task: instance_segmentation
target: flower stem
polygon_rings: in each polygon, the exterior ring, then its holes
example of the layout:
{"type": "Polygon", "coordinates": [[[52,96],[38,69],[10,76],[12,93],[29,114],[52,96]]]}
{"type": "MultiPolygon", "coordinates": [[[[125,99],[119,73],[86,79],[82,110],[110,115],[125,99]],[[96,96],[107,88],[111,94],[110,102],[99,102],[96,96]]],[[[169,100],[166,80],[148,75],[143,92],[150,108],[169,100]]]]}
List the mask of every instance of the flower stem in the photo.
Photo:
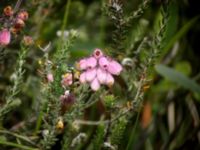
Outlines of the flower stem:
{"type": "Polygon", "coordinates": [[[65,12],[62,25],[62,37],[61,35],[62,39],[63,42],[64,39],[64,31],[67,25],[68,18],[69,14],[70,4],[71,6],[71,0],[68,0],[66,4],[65,12]]]}
{"type": "Polygon", "coordinates": [[[0,133],[4,134],[8,134],[14,136],[23,140],[30,143],[30,144],[34,145],[36,144],[32,142],[29,138],[15,133],[8,131],[4,130],[0,130],[0,133]]]}
{"type": "Polygon", "coordinates": [[[17,12],[23,0],[18,0],[16,4],[14,9],[14,13],[17,12]]]}
{"type": "Polygon", "coordinates": [[[40,150],[36,148],[33,148],[23,145],[11,142],[7,142],[7,141],[0,140],[0,145],[5,145],[13,147],[16,147],[22,150],[40,150]]]}

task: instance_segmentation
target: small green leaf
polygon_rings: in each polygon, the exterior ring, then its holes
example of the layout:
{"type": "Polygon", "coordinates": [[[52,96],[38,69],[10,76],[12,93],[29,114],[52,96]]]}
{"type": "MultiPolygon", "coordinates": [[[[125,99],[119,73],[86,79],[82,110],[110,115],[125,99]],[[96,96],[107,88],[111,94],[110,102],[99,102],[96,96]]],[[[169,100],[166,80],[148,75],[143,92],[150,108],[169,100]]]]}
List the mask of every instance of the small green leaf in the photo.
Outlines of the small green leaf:
{"type": "Polygon", "coordinates": [[[185,88],[194,92],[196,92],[200,93],[200,85],[199,85],[193,80],[189,78],[177,71],[166,66],[162,65],[156,65],[155,68],[156,70],[159,74],[173,82],[177,83],[179,85],[184,87],[185,88]]]}

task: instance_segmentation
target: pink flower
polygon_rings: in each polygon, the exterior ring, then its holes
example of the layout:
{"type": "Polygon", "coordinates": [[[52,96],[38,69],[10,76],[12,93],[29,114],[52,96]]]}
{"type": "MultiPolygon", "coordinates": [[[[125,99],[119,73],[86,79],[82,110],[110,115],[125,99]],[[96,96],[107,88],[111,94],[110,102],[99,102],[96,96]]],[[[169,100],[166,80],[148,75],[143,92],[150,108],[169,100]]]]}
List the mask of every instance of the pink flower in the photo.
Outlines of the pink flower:
{"type": "Polygon", "coordinates": [[[96,68],[92,68],[94,69],[88,69],[85,73],[85,78],[87,82],[91,82],[96,76],[96,68]]]}
{"type": "Polygon", "coordinates": [[[97,61],[95,57],[88,57],[90,58],[85,58],[80,60],[77,64],[77,68],[80,70],[85,70],[89,68],[91,69],[95,67],[96,67],[97,63],[97,61]]]}
{"type": "Polygon", "coordinates": [[[86,64],[87,62],[87,68],[91,68],[89,69],[96,67],[97,63],[97,61],[95,57],[90,57],[88,58],[86,64]]]}
{"type": "Polygon", "coordinates": [[[77,68],[80,70],[85,70],[87,67],[87,59],[81,59],[77,64],[77,68]]]}
{"type": "Polygon", "coordinates": [[[62,78],[61,84],[65,87],[71,85],[73,83],[73,79],[71,78],[73,78],[71,73],[67,73],[63,75],[62,78]]]}
{"type": "Polygon", "coordinates": [[[114,84],[114,79],[112,75],[108,73],[106,79],[106,85],[111,86],[114,84]]]}
{"type": "Polygon", "coordinates": [[[79,61],[79,65],[81,69],[83,71],[81,74],[79,79],[81,83],[89,83],[92,90],[97,91],[100,87],[101,84],[109,86],[109,87],[113,85],[114,83],[114,79],[112,75],[119,75],[121,72],[123,68],[122,67],[118,62],[109,57],[104,55],[100,49],[95,49],[92,56],[88,58],[85,58],[79,61]]]}
{"type": "Polygon", "coordinates": [[[122,70],[122,66],[117,62],[113,60],[112,59],[109,63],[108,68],[107,67],[108,72],[109,72],[114,75],[119,75],[122,70]]]}
{"type": "Polygon", "coordinates": [[[109,64],[109,62],[107,58],[105,57],[101,57],[99,60],[99,64],[101,68],[106,69],[107,69],[107,68],[109,64]]]}
{"type": "Polygon", "coordinates": [[[27,20],[29,15],[27,11],[22,11],[17,14],[17,18],[19,18],[25,21],[26,20],[27,20]]]}
{"type": "Polygon", "coordinates": [[[48,72],[47,77],[48,82],[53,82],[54,80],[53,74],[49,73],[48,72]]]}
{"type": "Polygon", "coordinates": [[[90,85],[92,89],[92,90],[96,91],[100,88],[100,84],[97,78],[93,78],[95,79],[90,83],[90,85]]]}
{"type": "Polygon", "coordinates": [[[9,44],[11,39],[11,35],[9,30],[7,29],[2,29],[4,30],[0,31],[0,45],[5,46],[9,44]]]}
{"type": "Polygon", "coordinates": [[[79,80],[80,80],[81,83],[85,83],[86,81],[86,72],[83,72],[80,76],[79,80]]]}
{"type": "Polygon", "coordinates": [[[100,68],[98,68],[97,71],[97,78],[101,84],[105,84],[106,83],[107,73],[106,71],[100,68]]]}

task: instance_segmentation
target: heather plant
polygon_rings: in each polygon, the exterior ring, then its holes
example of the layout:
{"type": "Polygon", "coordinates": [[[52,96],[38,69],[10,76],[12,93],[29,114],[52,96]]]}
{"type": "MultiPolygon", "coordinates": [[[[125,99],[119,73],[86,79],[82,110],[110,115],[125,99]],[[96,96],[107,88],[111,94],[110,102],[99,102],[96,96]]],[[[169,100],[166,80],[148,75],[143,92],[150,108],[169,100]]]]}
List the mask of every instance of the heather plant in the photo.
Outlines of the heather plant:
{"type": "MultiPolygon", "coordinates": [[[[142,149],[137,147],[137,137],[140,135],[146,138],[154,128],[150,125],[152,114],[151,109],[152,105],[145,101],[151,93],[150,88],[157,79],[153,69],[156,63],[163,59],[163,52],[166,53],[171,47],[167,45],[169,26],[171,11],[175,4],[173,1],[162,1],[156,11],[155,19],[148,19],[148,12],[154,12],[153,8],[154,2],[150,0],[145,0],[136,5],[134,9],[126,2],[119,0],[114,0],[95,2],[89,6],[86,13],[86,6],[80,1],[73,1],[69,0],[65,2],[57,0],[49,1],[34,1],[26,2],[22,0],[18,0],[14,6],[11,4],[2,8],[2,14],[0,18],[0,49],[1,65],[0,72],[2,77],[9,82],[0,84],[5,87],[0,95],[0,145],[2,145],[2,149],[47,150],[53,149],[64,150],[121,150],[142,149]],[[87,23],[94,19],[94,24],[87,23]],[[72,13],[76,10],[81,13],[72,13]],[[140,122],[142,127],[138,130],[140,122]],[[81,51],[76,49],[88,49],[81,51]],[[92,26],[96,29],[94,33],[92,26]],[[58,13],[61,6],[61,13],[58,13]],[[12,61],[7,61],[12,57],[12,61]],[[27,31],[31,33],[27,35],[27,31]],[[52,31],[56,31],[55,35],[52,31]],[[88,27],[84,24],[89,24],[88,27]],[[85,42],[85,45],[80,45],[85,42]]],[[[157,72],[165,76],[171,72],[177,79],[180,75],[159,64],[156,68],[157,72]]],[[[180,79],[192,85],[191,89],[197,97],[199,91],[199,85],[184,76],[181,75],[180,79]]],[[[171,134],[167,141],[163,140],[162,149],[175,147],[170,140],[171,134]]],[[[148,137],[145,149],[150,149],[153,147],[150,143],[156,142],[156,138],[152,138],[148,137]],[[148,143],[152,147],[148,148],[148,143]]],[[[168,139],[165,133],[163,139],[168,139]]],[[[187,84],[183,84],[187,89],[187,84]]],[[[164,129],[160,129],[162,134],[164,129]]],[[[160,128],[166,128],[161,125],[160,128]]],[[[193,23],[198,19],[196,18],[193,23]]]]}

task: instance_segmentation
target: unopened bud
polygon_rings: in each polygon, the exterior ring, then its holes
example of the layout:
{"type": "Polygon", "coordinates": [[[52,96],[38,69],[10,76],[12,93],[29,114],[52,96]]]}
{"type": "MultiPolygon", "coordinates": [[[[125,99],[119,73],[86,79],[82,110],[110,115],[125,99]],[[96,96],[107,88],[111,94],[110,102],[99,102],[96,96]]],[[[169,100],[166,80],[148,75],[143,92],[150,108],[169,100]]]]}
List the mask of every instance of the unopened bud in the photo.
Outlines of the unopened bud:
{"type": "Polygon", "coordinates": [[[1,46],[5,46],[9,44],[11,39],[11,35],[9,30],[7,29],[2,29],[4,30],[0,31],[0,44],[1,46]]]}
{"type": "Polygon", "coordinates": [[[48,83],[49,82],[53,82],[54,80],[53,74],[52,73],[48,73],[47,76],[48,83]]]}
{"type": "Polygon", "coordinates": [[[20,29],[24,27],[25,25],[24,21],[23,20],[18,18],[15,23],[14,27],[17,29],[20,29]]]}
{"type": "Polygon", "coordinates": [[[23,43],[27,46],[32,45],[34,43],[32,37],[28,36],[24,36],[23,39],[23,43]]]}
{"type": "Polygon", "coordinates": [[[4,11],[4,15],[9,16],[13,15],[13,10],[11,6],[6,6],[8,7],[5,7],[3,11],[4,11]]]}
{"type": "Polygon", "coordinates": [[[22,11],[18,13],[17,18],[22,19],[24,21],[28,19],[28,15],[29,16],[27,11],[22,11]]]}

